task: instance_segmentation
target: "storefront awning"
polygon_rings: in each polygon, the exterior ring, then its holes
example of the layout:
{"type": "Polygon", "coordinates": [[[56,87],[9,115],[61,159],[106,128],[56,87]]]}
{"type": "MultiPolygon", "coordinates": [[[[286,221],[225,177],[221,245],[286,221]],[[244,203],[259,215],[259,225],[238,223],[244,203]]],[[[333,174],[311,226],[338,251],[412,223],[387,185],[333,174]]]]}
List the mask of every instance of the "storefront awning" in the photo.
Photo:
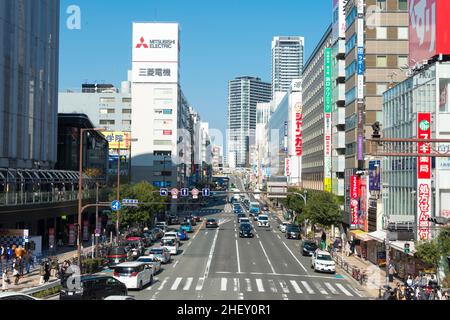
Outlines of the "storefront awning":
{"type": "Polygon", "coordinates": [[[384,243],[386,238],[386,231],[381,230],[373,232],[369,233],[368,232],[368,236],[374,240],[384,243]]]}
{"type": "MultiPolygon", "coordinates": [[[[403,252],[404,250],[405,243],[409,243],[410,248],[410,252],[409,255],[413,256],[416,251],[415,249],[414,242],[410,241],[390,241],[390,244],[393,249],[403,252]]],[[[373,232],[369,233],[368,232],[368,237],[372,238],[372,239],[382,243],[385,243],[386,237],[386,231],[382,230],[381,230],[373,232]]]]}
{"type": "Polygon", "coordinates": [[[368,235],[368,233],[364,231],[360,230],[351,230],[350,233],[352,235],[357,239],[358,239],[362,241],[367,241],[372,240],[368,235]]]}

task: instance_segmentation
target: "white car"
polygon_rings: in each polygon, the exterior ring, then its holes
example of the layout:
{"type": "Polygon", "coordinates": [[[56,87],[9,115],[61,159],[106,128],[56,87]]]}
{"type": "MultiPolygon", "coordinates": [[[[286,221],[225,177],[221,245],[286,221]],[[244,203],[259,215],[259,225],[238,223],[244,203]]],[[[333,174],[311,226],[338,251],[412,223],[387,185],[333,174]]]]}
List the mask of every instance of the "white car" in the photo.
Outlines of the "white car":
{"type": "Polygon", "coordinates": [[[245,217],[243,217],[239,219],[239,223],[251,223],[249,218],[245,217]]]}
{"type": "Polygon", "coordinates": [[[289,224],[288,222],[282,222],[279,226],[280,231],[283,233],[287,232],[286,231],[286,229],[289,224]]]}
{"type": "Polygon", "coordinates": [[[104,299],[105,300],[111,300],[115,301],[130,300],[137,300],[132,296],[109,296],[104,299]]]}
{"type": "Polygon", "coordinates": [[[331,256],[327,251],[322,251],[324,250],[317,249],[312,256],[311,263],[311,269],[312,267],[316,273],[317,271],[324,272],[329,272],[334,274],[336,271],[336,266],[334,261],[331,256]]]}
{"type": "Polygon", "coordinates": [[[164,238],[175,238],[179,245],[180,242],[180,239],[177,232],[173,231],[169,231],[171,232],[167,232],[164,234],[164,238]]]}
{"type": "Polygon", "coordinates": [[[258,227],[270,227],[269,218],[267,215],[261,215],[261,213],[258,217],[257,221],[258,225],[258,227]]]}
{"type": "Polygon", "coordinates": [[[113,277],[126,285],[127,289],[135,289],[142,290],[145,285],[153,283],[153,271],[152,267],[147,264],[143,262],[127,262],[116,265],[113,272],[113,277]]]}
{"type": "Polygon", "coordinates": [[[161,245],[163,248],[167,248],[169,250],[170,254],[177,255],[178,253],[179,245],[175,238],[171,237],[168,238],[164,237],[161,240],[161,245]]]}
{"type": "Polygon", "coordinates": [[[153,275],[161,271],[161,261],[154,257],[148,256],[142,256],[137,259],[137,262],[141,262],[145,263],[149,265],[153,268],[153,275]]]}
{"type": "Polygon", "coordinates": [[[151,258],[155,258],[160,261],[161,261],[162,264],[165,264],[170,263],[171,259],[171,255],[168,249],[163,247],[158,247],[154,248],[151,248],[148,256],[151,258]]]}

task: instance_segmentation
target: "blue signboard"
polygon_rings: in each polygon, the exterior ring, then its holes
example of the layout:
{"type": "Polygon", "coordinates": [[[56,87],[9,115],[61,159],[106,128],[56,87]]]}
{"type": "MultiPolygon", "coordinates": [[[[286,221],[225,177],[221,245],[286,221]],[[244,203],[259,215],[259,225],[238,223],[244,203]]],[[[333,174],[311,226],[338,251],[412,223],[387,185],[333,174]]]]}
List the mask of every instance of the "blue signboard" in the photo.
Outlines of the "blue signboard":
{"type": "Polygon", "coordinates": [[[357,58],[358,69],[357,72],[358,75],[364,75],[365,68],[364,57],[364,48],[359,47],[358,49],[357,58]]]}
{"type": "Polygon", "coordinates": [[[206,188],[202,189],[202,195],[205,197],[209,197],[210,195],[210,190],[209,188],[206,188]]]}
{"type": "Polygon", "coordinates": [[[181,196],[184,197],[188,197],[189,195],[189,189],[187,188],[182,188],[181,191],[181,196]]]}
{"type": "Polygon", "coordinates": [[[376,160],[374,161],[369,161],[369,191],[379,191],[382,189],[380,188],[381,182],[381,162],[380,160],[376,160]]]}
{"type": "Polygon", "coordinates": [[[168,189],[164,188],[161,188],[160,191],[160,196],[168,196],[168,189]]]}
{"type": "Polygon", "coordinates": [[[111,208],[113,211],[117,211],[120,210],[121,205],[120,202],[121,201],[116,200],[111,203],[111,208]]]}

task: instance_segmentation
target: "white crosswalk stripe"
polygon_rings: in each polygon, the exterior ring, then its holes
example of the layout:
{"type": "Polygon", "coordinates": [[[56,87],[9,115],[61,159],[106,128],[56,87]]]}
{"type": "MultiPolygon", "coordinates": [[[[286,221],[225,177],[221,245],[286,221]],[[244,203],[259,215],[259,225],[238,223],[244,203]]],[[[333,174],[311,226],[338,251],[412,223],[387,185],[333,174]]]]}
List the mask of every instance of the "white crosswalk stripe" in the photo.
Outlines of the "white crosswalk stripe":
{"type": "Polygon", "coordinates": [[[313,283],[315,287],[319,290],[320,293],[324,295],[328,295],[328,293],[319,283],[315,282],[313,283]]]}
{"type": "Polygon", "coordinates": [[[270,279],[267,281],[269,282],[269,286],[271,290],[273,293],[277,293],[276,285],[275,284],[274,280],[270,279]]]}
{"type": "Polygon", "coordinates": [[[281,287],[282,287],[283,292],[286,293],[290,293],[290,292],[285,281],[281,280],[279,282],[281,287]]]}
{"type": "Polygon", "coordinates": [[[222,278],[221,281],[221,291],[226,291],[227,285],[227,278],[222,278]]]}
{"type": "Polygon", "coordinates": [[[197,281],[196,291],[201,291],[203,287],[204,282],[204,278],[199,278],[198,283],[197,281]]]}
{"type": "Polygon", "coordinates": [[[250,279],[246,278],[245,280],[246,284],[246,290],[249,292],[253,291],[252,290],[251,283],[250,279]]]}
{"type": "Polygon", "coordinates": [[[239,279],[237,278],[232,279],[234,280],[234,292],[238,292],[239,290],[239,279]]]}
{"type": "Polygon", "coordinates": [[[314,292],[307,282],[305,281],[301,281],[302,284],[308,292],[308,293],[313,294],[314,294],[314,292]]]}
{"type": "Polygon", "coordinates": [[[184,291],[188,291],[189,290],[191,285],[193,281],[193,279],[194,278],[190,277],[188,278],[187,279],[187,280],[183,288],[184,291]]]}
{"type": "Polygon", "coordinates": [[[178,287],[182,280],[182,278],[178,277],[173,284],[170,290],[175,291],[173,290],[177,290],[178,287]]]}
{"type": "Polygon", "coordinates": [[[342,292],[348,296],[354,296],[346,289],[345,288],[342,284],[338,283],[336,285],[342,292]]]}
{"type": "Polygon", "coordinates": [[[264,288],[263,283],[261,279],[256,279],[256,283],[258,291],[259,292],[264,292],[264,288]]]}
{"type": "Polygon", "coordinates": [[[167,282],[169,278],[165,278],[158,289],[158,290],[162,290],[167,282]]]}
{"type": "Polygon", "coordinates": [[[330,283],[326,282],[325,285],[329,290],[331,293],[336,295],[339,294],[338,292],[330,283]]]}
{"type": "Polygon", "coordinates": [[[290,282],[296,293],[300,294],[304,293],[303,292],[300,287],[297,283],[296,281],[292,280],[290,280],[290,282]]]}

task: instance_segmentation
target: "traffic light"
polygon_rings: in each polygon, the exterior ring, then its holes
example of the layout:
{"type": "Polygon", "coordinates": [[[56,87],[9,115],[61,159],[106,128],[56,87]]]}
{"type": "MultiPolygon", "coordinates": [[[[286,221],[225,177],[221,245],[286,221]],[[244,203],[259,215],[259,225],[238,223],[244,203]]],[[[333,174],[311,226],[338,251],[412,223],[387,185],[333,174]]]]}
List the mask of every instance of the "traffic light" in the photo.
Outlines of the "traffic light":
{"type": "Polygon", "coordinates": [[[433,218],[428,218],[428,221],[432,222],[436,224],[443,225],[445,225],[449,223],[449,218],[441,217],[431,217],[433,218]]]}
{"type": "Polygon", "coordinates": [[[410,245],[409,243],[405,243],[404,246],[404,252],[405,254],[409,254],[410,252],[410,245]]]}

